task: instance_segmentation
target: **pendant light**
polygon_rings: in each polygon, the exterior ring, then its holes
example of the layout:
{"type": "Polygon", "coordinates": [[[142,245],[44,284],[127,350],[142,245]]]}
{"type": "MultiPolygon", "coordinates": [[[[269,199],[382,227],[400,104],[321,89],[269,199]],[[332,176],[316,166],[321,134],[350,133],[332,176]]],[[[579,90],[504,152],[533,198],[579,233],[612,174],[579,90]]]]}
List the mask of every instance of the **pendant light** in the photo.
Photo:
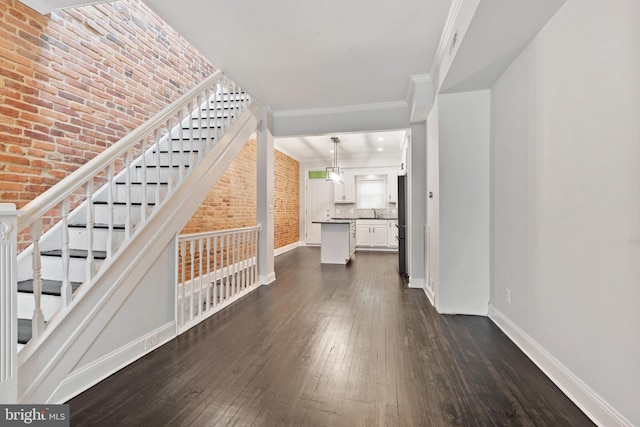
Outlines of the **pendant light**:
{"type": "Polygon", "coordinates": [[[344,174],[342,170],[338,166],[338,145],[340,141],[338,137],[331,137],[331,141],[333,142],[334,146],[333,155],[332,166],[326,168],[326,180],[336,183],[338,182],[342,183],[344,180],[344,174]]]}

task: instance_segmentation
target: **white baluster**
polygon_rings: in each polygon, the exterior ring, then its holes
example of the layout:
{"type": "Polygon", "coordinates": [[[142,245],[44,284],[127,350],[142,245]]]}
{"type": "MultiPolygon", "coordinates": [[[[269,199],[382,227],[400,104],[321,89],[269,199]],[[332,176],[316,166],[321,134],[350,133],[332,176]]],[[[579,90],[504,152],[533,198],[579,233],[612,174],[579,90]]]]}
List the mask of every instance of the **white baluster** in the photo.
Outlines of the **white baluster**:
{"type": "Polygon", "coordinates": [[[247,255],[248,257],[247,248],[247,232],[243,232],[242,235],[242,255],[242,271],[243,285],[243,289],[247,289],[247,270],[246,270],[248,266],[247,263],[247,255]]]}
{"type": "Polygon", "coordinates": [[[233,272],[231,289],[233,289],[233,293],[234,295],[238,293],[238,250],[238,235],[235,233],[231,235],[231,265],[233,268],[233,272]]]}
{"type": "Polygon", "coordinates": [[[207,146],[207,151],[205,155],[211,151],[213,144],[213,139],[211,125],[211,106],[210,106],[212,95],[211,89],[210,88],[206,90],[205,100],[206,98],[206,124],[207,130],[206,134],[207,146]]]}
{"type": "Polygon", "coordinates": [[[180,313],[181,315],[180,324],[183,325],[185,324],[185,309],[186,303],[185,298],[186,276],[186,241],[182,241],[180,244],[181,266],[181,297],[180,295],[181,307],[180,313]]]}
{"type": "MultiPolygon", "coordinates": [[[[181,182],[183,178],[185,173],[184,166],[184,134],[183,129],[184,113],[184,109],[181,109],[179,113],[179,127],[178,125],[179,133],[179,182],[181,182]]],[[[193,149],[193,141],[191,144],[193,149]]]]}
{"type": "MultiPolygon", "coordinates": [[[[190,116],[189,125],[189,138],[191,145],[191,149],[189,153],[189,167],[190,165],[189,171],[193,169],[196,164],[197,159],[194,150],[194,146],[196,139],[194,135],[195,134],[194,127],[194,122],[193,118],[192,113],[195,110],[193,102],[189,102],[188,104],[189,118],[190,116]]],[[[200,146],[198,143],[198,150],[200,146]]]]}
{"type": "Polygon", "coordinates": [[[35,303],[35,306],[32,319],[32,339],[36,339],[40,337],[44,331],[44,319],[43,312],[41,307],[42,287],[41,256],[40,251],[40,240],[42,233],[42,227],[41,218],[40,218],[30,225],[30,231],[33,243],[32,265],[33,283],[33,291],[35,303]]]}
{"type": "Polygon", "coordinates": [[[18,404],[17,373],[17,340],[17,250],[17,212],[13,204],[0,203],[0,402],[8,404],[18,404]]]}
{"type": "Polygon", "coordinates": [[[60,204],[61,218],[62,248],[62,265],[63,277],[61,289],[61,298],[63,307],[67,307],[71,303],[72,297],[72,288],[69,277],[70,256],[69,237],[68,217],[70,209],[70,202],[69,198],[65,198],[60,204]]]}
{"type": "Polygon", "coordinates": [[[147,184],[148,180],[146,155],[147,147],[147,143],[146,138],[143,138],[141,142],[141,167],[142,171],[141,186],[142,191],[141,206],[141,218],[140,223],[143,224],[146,222],[147,214],[147,184]]]}
{"type": "Polygon", "coordinates": [[[190,253],[190,264],[191,268],[190,275],[190,280],[191,288],[189,301],[190,313],[190,320],[193,320],[194,316],[194,311],[193,307],[194,303],[194,284],[195,278],[194,280],[195,270],[194,272],[195,262],[194,258],[195,252],[195,245],[193,239],[189,241],[190,253]]]}
{"type": "Polygon", "coordinates": [[[154,132],[155,159],[156,173],[156,180],[155,203],[156,208],[160,203],[160,190],[161,174],[159,150],[160,142],[159,144],[160,137],[159,130],[161,129],[156,129],[154,132]]]}
{"type": "Polygon", "coordinates": [[[214,258],[213,265],[213,272],[212,289],[212,293],[213,305],[215,308],[218,304],[218,298],[219,296],[217,283],[218,277],[217,279],[218,257],[218,237],[214,235],[213,240],[213,260],[214,258]]]}
{"type": "MultiPolygon", "coordinates": [[[[202,96],[198,95],[196,103],[198,107],[198,117],[199,141],[200,141],[198,154],[197,159],[198,165],[202,160],[206,145],[204,142],[205,140],[205,136],[206,132],[203,132],[203,127],[202,129],[203,123],[202,118],[203,112],[202,103],[203,105],[202,96]]],[[[208,108],[208,106],[205,107],[208,108]]]]}
{"type": "Polygon", "coordinates": [[[258,255],[259,233],[257,229],[255,232],[254,230],[254,261],[253,282],[255,285],[258,281],[258,264],[259,262],[258,255]]]}
{"type": "Polygon", "coordinates": [[[108,221],[107,252],[107,258],[109,258],[113,255],[114,247],[114,196],[115,185],[114,180],[114,165],[112,162],[107,169],[107,211],[108,221]]]}
{"type": "Polygon", "coordinates": [[[199,264],[199,286],[198,291],[199,289],[198,296],[198,315],[202,315],[203,301],[203,294],[202,296],[204,275],[203,270],[203,238],[198,238],[198,250],[199,254],[198,258],[199,264]]]}
{"type": "Polygon", "coordinates": [[[125,155],[125,168],[126,202],[125,225],[125,235],[128,240],[131,236],[132,232],[132,205],[131,194],[132,190],[131,179],[131,159],[132,155],[131,150],[128,150],[125,155]]]}
{"type": "Polygon", "coordinates": [[[96,269],[93,250],[94,230],[94,208],[92,200],[94,187],[93,178],[85,184],[86,206],[86,220],[87,250],[87,254],[85,276],[85,282],[89,282],[94,277],[96,269]]]}
{"type": "Polygon", "coordinates": [[[206,241],[207,263],[206,291],[206,311],[209,311],[211,303],[211,245],[211,238],[207,237],[206,241]]]}
{"type": "MultiPolygon", "coordinates": [[[[169,162],[168,161],[169,167],[168,192],[170,195],[173,191],[175,181],[173,173],[174,169],[173,156],[173,142],[171,133],[173,128],[173,120],[169,119],[166,124],[168,131],[167,138],[167,142],[169,162]]],[[[157,153],[157,164],[160,165],[160,148],[159,144],[156,151],[157,153]]]]}
{"type": "Polygon", "coordinates": [[[231,268],[230,261],[230,236],[228,233],[226,236],[226,244],[225,248],[226,256],[226,280],[225,299],[229,299],[231,289],[230,288],[230,283],[231,279],[230,274],[230,266],[231,268]]]}

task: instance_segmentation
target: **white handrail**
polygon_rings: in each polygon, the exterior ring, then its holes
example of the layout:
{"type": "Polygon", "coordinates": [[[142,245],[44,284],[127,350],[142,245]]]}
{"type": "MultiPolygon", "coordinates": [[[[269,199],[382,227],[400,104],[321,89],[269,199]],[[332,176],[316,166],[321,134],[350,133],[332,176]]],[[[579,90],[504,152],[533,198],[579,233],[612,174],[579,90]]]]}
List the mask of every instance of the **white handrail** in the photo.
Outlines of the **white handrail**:
{"type": "Polygon", "coordinates": [[[161,126],[178,111],[184,108],[207,87],[212,85],[223,76],[223,72],[219,70],[183,95],[175,102],[158,113],[142,125],[59,182],[44,193],[23,207],[18,218],[18,230],[22,230],[27,227],[72,194],[80,186],[95,176],[96,171],[100,171],[105,169],[138,143],[157,127],[161,126]]]}
{"type": "Polygon", "coordinates": [[[249,231],[258,231],[262,228],[258,224],[257,226],[245,227],[215,231],[204,232],[198,233],[179,235],[178,238],[179,242],[210,237],[232,234],[249,231]]]}

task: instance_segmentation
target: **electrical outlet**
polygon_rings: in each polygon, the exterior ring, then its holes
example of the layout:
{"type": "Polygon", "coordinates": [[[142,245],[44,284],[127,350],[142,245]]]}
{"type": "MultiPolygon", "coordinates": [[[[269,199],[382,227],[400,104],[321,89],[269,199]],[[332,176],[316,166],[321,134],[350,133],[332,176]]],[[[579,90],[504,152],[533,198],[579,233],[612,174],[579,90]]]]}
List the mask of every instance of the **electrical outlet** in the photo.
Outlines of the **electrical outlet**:
{"type": "Polygon", "coordinates": [[[145,350],[148,350],[156,346],[157,346],[159,340],[159,336],[157,332],[145,338],[145,350]]]}
{"type": "Polygon", "coordinates": [[[506,302],[509,304],[511,304],[511,290],[508,288],[505,289],[505,294],[506,302]]]}

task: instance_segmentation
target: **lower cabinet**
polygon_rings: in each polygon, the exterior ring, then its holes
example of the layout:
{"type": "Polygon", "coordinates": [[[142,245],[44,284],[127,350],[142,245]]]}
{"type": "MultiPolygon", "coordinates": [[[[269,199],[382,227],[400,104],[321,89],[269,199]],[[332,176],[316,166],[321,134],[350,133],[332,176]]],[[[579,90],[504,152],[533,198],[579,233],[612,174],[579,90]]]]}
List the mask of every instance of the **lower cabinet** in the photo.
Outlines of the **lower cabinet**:
{"type": "Polygon", "coordinates": [[[370,247],[371,248],[385,248],[397,246],[396,241],[389,242],[388,238],[390,234],[389,229],[389,223],[393,222],[395,225],[395,221],[383,220],[356,220],[356,246],[362,248],[370,247]]]}

